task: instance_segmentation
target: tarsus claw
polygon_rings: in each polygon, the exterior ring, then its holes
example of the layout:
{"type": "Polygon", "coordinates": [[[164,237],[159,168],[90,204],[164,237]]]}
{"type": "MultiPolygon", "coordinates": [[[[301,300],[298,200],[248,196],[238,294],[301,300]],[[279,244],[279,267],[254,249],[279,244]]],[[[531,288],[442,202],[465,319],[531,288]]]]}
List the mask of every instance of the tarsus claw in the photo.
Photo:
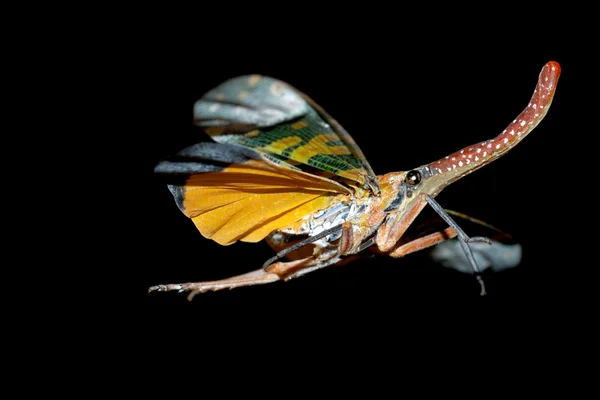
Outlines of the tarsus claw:
{"type": "Polygon", "coordinates": [[[150,287],[148,290],[149,293],[154,291],[161,292],[165,292],[175,290],[179,290],[180,292],[184,290],[185,290],[185,285],[177,284],[170,284],[168,285],[158,285],[150,287]]]}

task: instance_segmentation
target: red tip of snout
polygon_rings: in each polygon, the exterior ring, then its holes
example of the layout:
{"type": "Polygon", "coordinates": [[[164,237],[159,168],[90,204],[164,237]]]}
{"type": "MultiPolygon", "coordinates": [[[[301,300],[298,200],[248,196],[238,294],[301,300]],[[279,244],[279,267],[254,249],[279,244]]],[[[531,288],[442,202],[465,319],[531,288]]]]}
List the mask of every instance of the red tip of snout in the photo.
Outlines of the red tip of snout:
{"type": "Polygon", "coordinates": [[[543,74],[547,74],[551,79],[556,80],[560,75],[561,71],[561,67],[559,63],[555,61],[548,61],[550,62],[546,63],[542,71],[543,74]]]}

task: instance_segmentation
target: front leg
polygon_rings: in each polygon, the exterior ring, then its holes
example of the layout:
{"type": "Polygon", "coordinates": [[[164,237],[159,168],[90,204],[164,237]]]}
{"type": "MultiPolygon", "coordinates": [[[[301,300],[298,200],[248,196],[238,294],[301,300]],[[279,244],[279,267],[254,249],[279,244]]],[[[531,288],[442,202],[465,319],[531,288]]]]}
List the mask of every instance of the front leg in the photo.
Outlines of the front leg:
{"type": "Polygon", "coordinates": [[[426,194],[419,194],[417,198],[407,205],[407,207],[398,213],[389,215],[387,219],[377,232],[376,241],[377,247],[380,252],[387,253],[393,252],[397,258],[407,254],[428,247],[445,240],[444,235],[428,235],[394,249],[401,238],[425,206],[429,204],[451,228],[451,231],[447,230],[444,231],[453,232],[453,236],[458,236],[458,239],[475,273],[476,278],[481,286],[481,296],[486,295],[485,285],[480,275],[480,272],[468,243],[473,242],[486,242],[492,244],[488,238],[480,237],[469,238],[450,216],[433,198],[426,194]]]}
{"type": "MultiPolygon", "coordinates": [[[[440,232],[435,232],[403,244],[399,246],[389,253],[388,255],[395,258],[399,258],[411,253],[422,250],[440,243],[446,240],[451,239],[457,236],[457,232],[453,227],[449,227],[440,232]]],[[[477,268],[475,276],[481,287],[480,295],[484,296],[487,294],[484,281],[479,274],[479,269],[477,268]]],[[[473,241],[481,241],[488,242],[489,239],[483,238],[469,238],[473,241]]],[[[466,252],[467,256],[471,255],[473,257],[469,247],[466,244],[468,252],[466,252]]],[[[476,264],[474,258],[472,262],[476,264]]]]}
{"type": "Polygon", "coordinates": [[[417,198],[409,203],[407,207],[396,213],[389,214],[384,222],[378,229],[376,237],[376,243],[377,247],[380,252],[387,253],[393,249],[409,227],[427,204],[427,202],[424,195],[419,194],[417,198]]]}

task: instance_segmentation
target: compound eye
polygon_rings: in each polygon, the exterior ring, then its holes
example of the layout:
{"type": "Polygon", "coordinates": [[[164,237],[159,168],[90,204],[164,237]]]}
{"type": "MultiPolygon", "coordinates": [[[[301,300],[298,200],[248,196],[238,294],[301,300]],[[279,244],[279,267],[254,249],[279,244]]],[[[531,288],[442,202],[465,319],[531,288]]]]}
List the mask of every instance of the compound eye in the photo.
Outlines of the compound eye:
{"type": "Polygon", "coordinates": [[[406,182],[411,185],[416,185],[420,183],[421,181],[421,176],[420,172],[416,170],[412,170],[407,173],[406,178],[406,182]]]}

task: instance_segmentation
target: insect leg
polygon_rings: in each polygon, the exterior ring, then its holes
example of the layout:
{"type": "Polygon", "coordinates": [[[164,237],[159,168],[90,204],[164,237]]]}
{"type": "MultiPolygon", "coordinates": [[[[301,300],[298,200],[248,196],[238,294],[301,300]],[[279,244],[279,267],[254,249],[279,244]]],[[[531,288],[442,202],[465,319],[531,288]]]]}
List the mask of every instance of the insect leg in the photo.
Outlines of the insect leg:
{"type": "Polygon", "coordinates": [[[278,275],[283,280],[287,280],[304,275],[315,270],[334,264],[340,261],[340,257],[335,256],[326,260],[318,260],[313,256],[304,259],[286,262],[278,262],[270,265],[267,269],[269,272],[278,275]]]}
{"type": "Polygon", "coordinates": [[[277,274],[266,272],[262,269],[222,280],[191,283],[161,285],[153,286],[148,289],[149,292],[158,291],[156,292],[177,291],[182,292],[186,291],[190,292],[187,299],[191,301],[196,294],[203,293],[209,291],[215,291],[225,289],[231,289],[244,286],[249,286],[261,284],[265,284],[277,281],[282,279],[277,274]]]}
{"type": "Polygon", "coordinates": [[[244,274],[221,280],[191,283],[159,285],[150,287],[148,291],[164,292],[169,291],[189,292],[188,299],[191,301],[195,295],[209,291],[216,291],[224,289],[233,289],[239,287],[271,283],[277,281],[290,279],[336,263],[340,261],[340,257],[335,256],[326,260],[319,260],[312,256],[303,259],[285,262],[277,262],[270,265],[266,270],[263,268],[244,274]]]}
{"type": "Polygon", "coordinates": [[[391,251],[388,255],[395,258],[399,258],[411,253],[416,252],[440,243],[446,240],[456,237],[457,234],[453,227],[449,227],[441,231],[432,233],[422,237],[413,240],[407,243],[403,244],[391,251]]]}
{"type": "Polygon", "coordinates": [[[270,262],[273,258],[267,261],[270,265],[265,268],[265,271],[275,273],[283,279],[290,279],[339,262],[342,260],[341,256],[351,249],[353,236],[352,232],[352,224],[347,221],[339,225],[298,243],[278,253],[278,257],[283,252],[289,253],[288,249],[296,250],[300,247],[309,243],[315,242],[315,237],[323,238],[332,233],[341,232],[338,248],[334,250],[327,251],[323,253],[319,253],[315,252],[312,256],[301,260],[301,264],[295,264],[295,262],[278,262],[271,265],[270,262]]]}
{"type": "Polygon", "coordinates": [[[189,291],[188,299],[191,300],[197,294],[211,291],[263,284],[294,278],[341,261],[339,249],[326,255],[316,255],[297,260],[282,262],[274,262],[299,248],[342,230],[341,247],[344,249],[352,244],[347,242],[352,240],[350,234],[352,230],[350,223],[344,223],[313,236],[291,246],[279,252],[264,264],[263,268],[244,274],[221,280],[191,283],[159,285],[150,287],[149,292],[156,291],[160,292],[171,291],[189,291]]]}
{"type": "MultiPolygon", "coordinates": [[[[435,232],[411,241],[400,246],[392,251],[388,255],[392,257],[399,258],[411,253],[427,248],[440,243],[446,240],[451,239],[457,236],[457,232],[454,227],[449,227],[440,232],[435,232]]],[[[481,296],[486,295],[485,285],[483,280],[479,274],[479,269],[477,268],[476,276],[481,288],[481,296]]],[[[466,243],[458,237],[461,244],[465,243],[462,249],[466,246],[468,250],[467,258],[469,254],[473,257],[470,249],[466,243]]],[[[473,259],[471,264],[474,269],[477,267],[474,258],[473,259]]]]}
{"type": "Polygon", "coordinates": [[[263,265],[263,269],[266,271],[269,266],[274,262],[284,257],[288,254],[300,248],[323,238],[331,234],[342,230],[342,225],[339,225],[323,231],[319,233],[293,245],[284,249],[271,258],[266,261],[263,265]]]}
{"type": "Polygon", "coordinates": [[[482,296],[486,294],[484,282],[480,275],[480,271],[478,267],[472,252],[468,244],[470,242],[485,242],[491,245],[492,243],[490,239],[483,237],[468,237],[466,234],[450,216],[433,198],[427,195],[425,197],[430,206],[442,217],[446,223],[455,230],[459,241],[475,273],[477,279],[481,287],[481,294],[482,296]]]}

